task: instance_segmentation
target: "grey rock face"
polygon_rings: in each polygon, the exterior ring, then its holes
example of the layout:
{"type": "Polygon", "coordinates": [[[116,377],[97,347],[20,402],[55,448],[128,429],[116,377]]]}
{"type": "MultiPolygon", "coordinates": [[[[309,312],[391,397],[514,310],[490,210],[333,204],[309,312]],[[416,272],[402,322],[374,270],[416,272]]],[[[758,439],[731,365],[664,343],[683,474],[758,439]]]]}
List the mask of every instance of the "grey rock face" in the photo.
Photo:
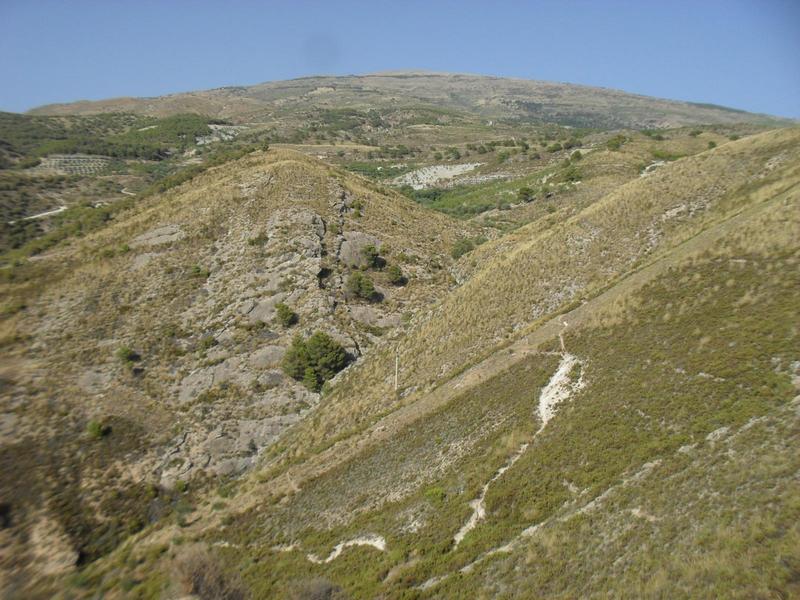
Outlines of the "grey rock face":
{"type": "Polygon", "coordinates": [[[167,225],[149,231],[134,238],[130,243],[131,248],[154,246],[177,241],[183,238],[185,234],[178,225],[167,225]]]}
{"type": "Polygon", "coordinates": [[[379,239],[375,237],[365,233],[355,231],[345,233],[344,238],[339,251],[339,259],[348,266],[358,268],[367,266],[367,262],[362,253],[363,249],[372,244],[376,249],[380,250],[381,244],[379,239]]]}

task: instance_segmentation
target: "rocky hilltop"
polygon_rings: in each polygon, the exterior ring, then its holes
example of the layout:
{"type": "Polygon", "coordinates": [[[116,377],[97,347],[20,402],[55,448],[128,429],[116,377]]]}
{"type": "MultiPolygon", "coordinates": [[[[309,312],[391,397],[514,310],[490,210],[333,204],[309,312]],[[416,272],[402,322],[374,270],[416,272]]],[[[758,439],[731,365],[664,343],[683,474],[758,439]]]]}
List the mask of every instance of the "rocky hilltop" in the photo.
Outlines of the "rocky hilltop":
{"type": "Polygon", "coordinates": [[[674,127],[701,124],[730,124],[759,122],[777,124],[788,121],[719,106],[654,98],[616,90],[570,84],[475,75],[425,72],[388,72],[356,76],[307,77],[243,87],[229,87],[150,98],[126,98],[47,105],[29,111],[37,115],[68,115],[124,112],[158,116],[194,112],[242,122],[269,122],[279,115],[283,123],[289,118],[299,118],[311,111],[325,109],[341,110],[346,109],[380,110],[425,106],[480,116],[485,119],[511,119],[524,122],[555,123],[568,126],[614,128],[674,127]]]}

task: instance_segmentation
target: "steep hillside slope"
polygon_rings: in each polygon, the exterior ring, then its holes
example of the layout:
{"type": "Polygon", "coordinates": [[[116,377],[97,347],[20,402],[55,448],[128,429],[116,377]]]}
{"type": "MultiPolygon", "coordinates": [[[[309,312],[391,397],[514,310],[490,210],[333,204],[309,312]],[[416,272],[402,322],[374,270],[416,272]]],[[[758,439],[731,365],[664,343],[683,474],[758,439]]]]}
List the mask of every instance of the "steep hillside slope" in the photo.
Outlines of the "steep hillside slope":
{"type": "Polygon", "coordinates": [[[384,110],[419,105],[493,118],[556,123],[573,126],[611,128],[670,127],[697,124],[760,122],[779,123],[774,118],[717,106],[658,99],[607,89],[568,84],[462,74],[411,72],[393,72],[359,76],[311,77],[279,82],[270,82],[248,87],[232,87],[170,95],[156,98],[128,98],[50,105],[34,109],[31,113],[52,115],[122,112],[161,116],[185,112],[194,112],[228,119],[263,122],[311,111],[327,109],[384,110]]]}
{"type": "MultiPolygon", "coordinates": [[[[707,169],[734,159],[743,177],[734,189],[717,189],[707,180],[704,213],[665,228],[658,254],[629,270],[577,308],[533,327],[532,332],[455,379],[438,378],[439,388],[379,420],[352,443],[341,442],[292,468],[267,471],[251,490],[244,489],[232,503],[235,516],[200,538],[218,544],[220,557],[243,571],[256,594],[283,595],[306,585],[340,586],[356,597],[413,597],[644,596],[763,595],[775,592],[787,598],[797,593],[797,454],[800,339],[795,325],[799,295],[800,168],[798,132],[763,136],[696,160],[707,169]]],[[[283,441],[308,440],[333,412],[364,417],[371,404],[349,409],[336,393],[283,441]]],[[[634,189],[659,206],[658,221],[674,200],[656,182],[634,189]]],[[[375,385],[358,368],[348,373],[347,399],[366,394],[375,385]]],[[[506,279],[529,288],[533,282],[508,268],[495,270],[496,281],[506,279]]],[[[374,352],[361,367],[379,370],[380,355],[374,352]]],[[[560,233],[561,248],[570,240],[569,222],[560,233]]],[[[615,235],[626,232],[620,216],[615,235]]]]}
{"type": "Polygon", "coordinates": [[[381,336],[394,337],[410,315],[420,311],[450,286],[448,249],[464,227],[397,194],[384,193],[369,183],[295,152],[259,152],[202,174],[184,186],[146,200],[100,232],[6,270],[3,287],[2,476],[3,505],[14,527],[2,533],[13,553],[2,560],[34,565],[33,571],[54,572],[97,559],[127,535],[176,509],[171,490],[203,486],[206,479],[239,474],[254,464],[265,447],[319,402],[319,392],[287,376],[279,367],[292,338],[322,331],[344,346],[350,362],[357,362],[381,336]],[[353,294],[348,284],[352,274],[373,280],[376,291],[367,299],[353,294]],[[48,547],[58,548],[62,559],[52,559],[48,547]],[[401,269],[403,279],[391,278],[392,267],[401,269]],[[281,304],[289,311],[286,320],[278,314],[281,304]]]}
{"type": "Polygon", "coordinates": [[[477,271],[433,310],[417,317],[415,328],[392,348],[382,348],[361,371],[349,373],[364,391],[354,397],[345,378],[339,392],[347,401],[343,404],[332,397],[315,416],[315,425],[302,439],[320,442],[349,428],[358,429],[370,414],[378,415],[388,407],[411,403],[503,345],[557,313],[571,309],[613,285],[621,277],[640,268],[706,229],[710,224],[741,209],[750,200],[749,189],[775,179],[776,190],[794,185],[800,148],[798,129],[750,137],[665,166],[649,177],[630,182],[568,220],[544,229],[536,222],[514,233],[519,242],[477,271]],[[399,354],[401,390],[400,400],[395,400],[393,389],[394,353],[399,354]]]}

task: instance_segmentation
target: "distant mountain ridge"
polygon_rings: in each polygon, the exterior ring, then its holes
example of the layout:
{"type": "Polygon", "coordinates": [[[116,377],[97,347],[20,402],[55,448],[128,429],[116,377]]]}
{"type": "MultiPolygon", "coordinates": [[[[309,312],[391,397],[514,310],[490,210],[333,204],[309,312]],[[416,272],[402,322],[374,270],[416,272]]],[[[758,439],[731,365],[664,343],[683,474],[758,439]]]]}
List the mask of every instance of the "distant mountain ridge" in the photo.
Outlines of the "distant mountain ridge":
{"type": "Polygon", "coordinates": [[[478,75],[401,71],[347,76],[315,76],[243,86],[232,86],[146,98],[128,97],[45,105],[31,110],[29,114],[48,115],[67,115],[124,112],[156,116],[165,116],[187,112],[196,112],[237,122],[264,122],[280,113],[283,118],[302,111],[327,108],[376,109],[428,106],[493,119],[515,120],[607,129],[626,128],[657,128],[711,124],[757,123],[779,125],[792,124],[791,120],[709,104],[655,98],[612,89],[571,84],[478,75]]]}

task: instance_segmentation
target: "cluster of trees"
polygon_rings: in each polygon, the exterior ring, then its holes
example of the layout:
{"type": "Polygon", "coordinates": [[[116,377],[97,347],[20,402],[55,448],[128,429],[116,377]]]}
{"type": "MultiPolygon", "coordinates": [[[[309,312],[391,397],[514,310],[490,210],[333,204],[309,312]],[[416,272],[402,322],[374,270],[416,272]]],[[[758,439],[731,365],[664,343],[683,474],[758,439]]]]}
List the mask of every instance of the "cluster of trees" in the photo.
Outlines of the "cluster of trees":
{"type": "Polygon", "coordinates": [[[367,153],[367,158],[370,160],[383,158],[396,159],[407,157],[422,152],[419,148],[406,146],[402,144],[394,147],[382,146],[379,151],[371,151],[367,153]]]}
{"type": "Polygon", "coordinates": [[[303,383],[310,390],[319,391],[324,383],[345,367],[347,363],[347,355],[343,347],[326,333],[318,331],[305,340],[299,335],[294,338],[282,361],[282,368],[287,375],[303,383]]]}
{"type": "Polygon", "coordinates": [[[36,157],[58,154],[82,154],[103,155],[118,158],[135,158],[147,160],[161,160],[167,157],[171,150],[184,150],[194,145],[197,137],[210,134],[209,124],[222,122],[195,114],[183,114],[159,119],[117,115],[98,121],[96,116],[93,120],[75,119],[71,128],[51,118],[0,115],[0,137],[11,140],[11,144],[21,152],[36,157]]]}
{"type": "Polygon", "coordinates": [[[354,271],[347,280],[346,291],[350,296],[363,299],[372,302],[378,302],[382,300],[382,296],[376,289],[372,280],[365,271],[371,269],[383,271],[386,267],[386,275],[390,284],[398,286],[406,284],[407,280],[401,268],[397,265],[387,265],[386,261],[375,246],[370,244],[362,248],[361,253],[364,263],[363,270],[354,271]]]}
{"type": "Polygon", "coordinates": [[[52,154],[73,154],[77,153],[112,156],[118,158],[136,158],[150,160],[160,160],[166,157],[171,149],[182,149],[195,145],[195,137],[211,134],[209,124],[223,122],[194,114],[183,114],[160,119],[118,114],[63,118],[45,117],[0,113],[0,138],[16,153],[32,157],[46,156],[52,154]]]}
{"type": "Polygon", "coordinates": [[[0,144],[5,149],[19,155],[36,155],[39,147],[49,142],[67,139],[71,137],[93,137],[98,138],[123,132],[136,123],[143,122],[143,118],[132,115],[118,114],[64,117],[49,117],[0,112],[0,144]]]}

